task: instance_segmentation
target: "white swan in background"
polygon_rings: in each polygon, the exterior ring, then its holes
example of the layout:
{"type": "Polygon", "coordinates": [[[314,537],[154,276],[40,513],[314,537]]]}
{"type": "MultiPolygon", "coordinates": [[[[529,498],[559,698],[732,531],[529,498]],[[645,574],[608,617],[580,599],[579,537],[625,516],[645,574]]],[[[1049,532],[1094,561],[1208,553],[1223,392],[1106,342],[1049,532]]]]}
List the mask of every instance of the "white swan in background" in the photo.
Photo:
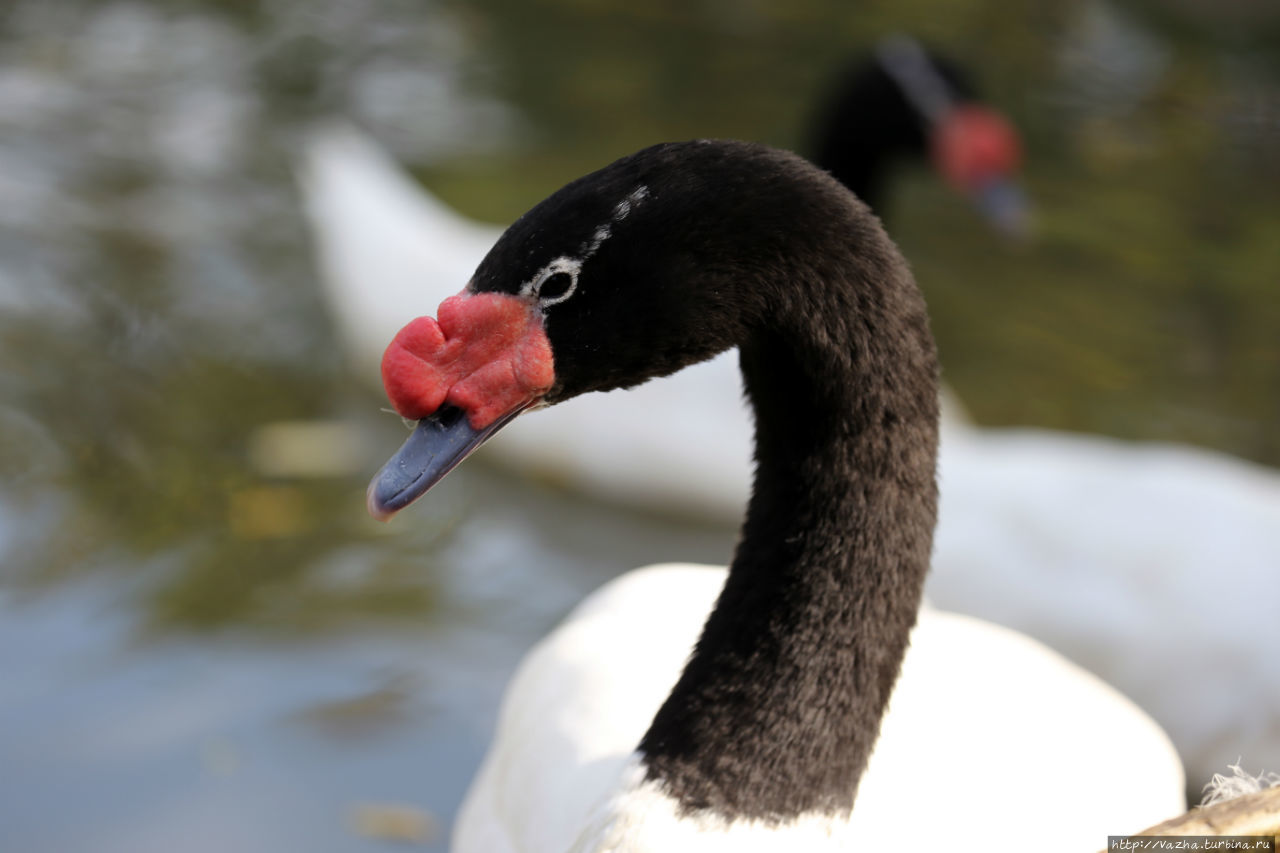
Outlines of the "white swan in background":
{"type": "MultiPolygon", "coordinates": [[[[966,425],[954,403],[944,406],[940,469],[942,501],[929,594],[936,604],[1001,622],[1038,638],[1123,690],[1157,718],[1173,738],[1196,785],[1239,755],[1261,766],[1280,766],[1280,654],[1280,626],[1272,603],[1280,600],[1280,473],[1212,452],[1165,444],[1140,444],[1033,429],[976,429],[966,425]]],[[[592,395],[516,422],[485,448],[490,461],[617,502],[726,520],[739,519],[749,488],[750,421],[742,400],[736,354],[728,353],[622,395],[592,395]],[[653,412],[663,412],[664,430],[651,429],[653,412]]],[[[410,180],[375,143],[349,127],[330,126],[313,135],[300,171],[304,201],[315,235],[322,285],[337,331],[358,373],[374,382],[383,347],[407,317],[428,313],[467,282],[502,229],[464,220],[410,180]]]]}
{"type": "MultiPolygon", "coordinates": [[[[1181,812],[1183,777],[1177,754],[1159,726],[1110,687],[1026,637],[976,620],[919,607],[936,510],[937,363],[921,297],[905,264],[873,216],[831,177],[795,155],[747,143],[701,141],[653,146],[571,183],[518,219],[481,263],[466,292],[399,331],[383,359],[384,384],[397,412],[420,420],[412,435],[369,485],[369,511],[384,520],[416,500],[483,442],[529,407],[576,408],[578,395],[632,385],[672,373],[735,344],[757,425],[753,493],[730,569],[677,565],[633,570],[593,594],[526,658],[508,689],[494,743],[457,817],[454,853],[705,853],[895,849],[922,838],[965,850],[1086,850],[1181,812]]],[[[649,427],[666,430],[666,412],[656,412],[649,427]]]]}

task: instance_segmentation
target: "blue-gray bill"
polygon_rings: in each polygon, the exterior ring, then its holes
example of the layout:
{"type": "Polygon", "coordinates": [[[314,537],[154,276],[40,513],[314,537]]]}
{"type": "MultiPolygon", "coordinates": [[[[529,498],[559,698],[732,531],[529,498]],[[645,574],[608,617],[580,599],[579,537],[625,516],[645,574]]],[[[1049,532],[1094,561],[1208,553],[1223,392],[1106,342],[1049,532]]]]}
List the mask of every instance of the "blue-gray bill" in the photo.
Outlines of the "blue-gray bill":
{"type": "Polygon", "coordinates": [[[1009,178],[997,178],[983,183],[970,193],[973,202],[996,230],[1007,236],[1018,239],[1025,239],[1030,236],[1032,221],[1030,204],[1025,193],[1017,182],[1009,178]]]}
{"type": "Polygon", "coordinates": [[[419,421],[408,439],[372,480],[367,491],[367,507],[370,515],[381,521],[387,520],[421,496],[451,471],[484,442],[524,410],[527,404],[512,411],[482,429],[474,429],[461,409],[446,405],[432,415],[419,421]]]}

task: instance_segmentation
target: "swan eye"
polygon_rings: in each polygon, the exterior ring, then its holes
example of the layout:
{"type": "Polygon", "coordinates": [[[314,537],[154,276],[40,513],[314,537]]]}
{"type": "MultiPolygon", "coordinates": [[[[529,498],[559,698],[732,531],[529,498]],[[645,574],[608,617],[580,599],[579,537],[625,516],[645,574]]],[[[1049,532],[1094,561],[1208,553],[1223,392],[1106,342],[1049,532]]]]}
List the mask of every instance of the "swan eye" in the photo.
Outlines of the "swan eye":
{"type": "Polygon", "coordinates": [[[552,273],[543,279],[538,289],[539,300],[543,305],[554,304],[564,300],[569,296],[576,285],[575,277],[568,272],[560,271],[552,273]]]}
{"type": "Polygon", "coordinates": [[[576,290],[581,265],[580,261],[562,256],[554,260],[541,270],[522,287],[521,293],[535,299],[543,309],[569,299],[576,290]]]}

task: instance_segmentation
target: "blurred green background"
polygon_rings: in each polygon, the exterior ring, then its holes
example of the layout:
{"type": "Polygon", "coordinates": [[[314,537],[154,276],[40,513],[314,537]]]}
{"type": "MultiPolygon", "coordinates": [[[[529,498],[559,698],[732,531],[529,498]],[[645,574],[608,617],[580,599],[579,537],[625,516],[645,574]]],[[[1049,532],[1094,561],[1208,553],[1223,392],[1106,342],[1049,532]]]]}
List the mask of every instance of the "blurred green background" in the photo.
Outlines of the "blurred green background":
{"type": "Polygon", "coordinates": [[[1037,211],[1037,239],[1022,246],[1000,240],[925,169],[903,171],[885,213],[929,300],[947,379],[981,425],[1023,424],[1201,445],[1277,466],[1280,448],[1280,6],[1266,2],[1012,0],[562,2],[265,2],[10,0],[0,11],[0,390],[0,660],[0,827],[23,850],[256,849],[379,850],[367,821],[343,817],[365,800],[408,802],[436,823],[413,834],[435,850],[483,746],[503,677],[523,649],[587,589],[624,567],[658,559],[726,559],[734,532],[695,523],[634,516],[482,469],[461,471],[444,496],[389,534],[364,517],[363,483],[404,433],[345,364],[322,304],[293,176],[303,135],[317,120],[346,116],[369,130],[440,196],[468,216],[503,224],[570,179],[650,142],[702,136],[739,137],[799,148],[817,95],[832,72],[887,32],[911,32],[967,62],[987,100],[1010,115],[1026,140],[1025,183],[1037,211]],[[334,420],[352,429],[351,464],[330,477],[272,476],[253,463],[257,430],[274,420],[334,420]]]}

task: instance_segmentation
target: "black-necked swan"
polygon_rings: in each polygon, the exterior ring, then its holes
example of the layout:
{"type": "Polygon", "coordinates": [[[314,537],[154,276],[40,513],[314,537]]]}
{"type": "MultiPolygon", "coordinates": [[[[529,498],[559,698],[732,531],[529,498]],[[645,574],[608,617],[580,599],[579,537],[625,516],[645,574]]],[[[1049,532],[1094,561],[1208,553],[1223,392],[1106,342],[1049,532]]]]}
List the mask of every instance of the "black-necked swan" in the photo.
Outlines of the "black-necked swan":
{"type": "MultiPolygon", "coordinates": [[[[1280,736],[1272,713],[1280,704],[1280,620],[1273,619],[1273,602],[1280,599],[1280,476],[1272,470],[1208,451],[1167,444],[1144,444],[1034,429],[976,429],[944,416],[940,458],[941,502],[929,596],[937,604],[1005,624],[1038,638],[1130,695],[1168,730],[1196,784],[1241,755],[1267,766],[1280,766],[1280,736]]],[[[596,495],[729,520],[739,519],[749,490],[750,422],[743,408],[735,356],[729,352],[615,400],[590,394],[574,406],[523,419],[493,442],[491,458],[520,470],[549,471],[556,480],[596,495]],[[647,429],[646,412],[665,411],[668,430],[647,429]]],[[[384,345],[407,317],[427,313],[466,280],[502,230],[463,219],[418,187],[367,139],[349,130],[330,130],[314,137],[301,184],[315,233],[322,280],[337,328],[359,370],[373,377],[384,345]]],[[[929,89],[947,86],[957,104],[973,104],[957,73],[928,53],[916,68],[910,43],[888,42],[897,53],[851,69],[814,132],[813,153],[863,192],[884,192],[883,178],[858,176],[859,163],[885,177],[884,164],[926,150],[923,114],[912,102],[937,103],[929,89]],[[863,130],[858,146],[837,141],[852,128],[863,130]],[[895,79],[912,80],[922,90],[910,98],[895,79]]],[[[998,140],[998,132],[965,147],[982,149],[998,140]]]]}
{"type": "MultiPolygon", "coordinates": [[[[398,412],[420,420],[411,437],[369,485],[369,511],[386,519],[422,494],[488,437],[525,410],[645,382],[736,346],[756,425],[756,479],[731,568],[664,566],[631,571],[591,596],[529,654],[508,688],[493,745],[458,817],[452,848],[459,853],[899,849],[945,838],[948,846],[988,850],[1091,849],[1182,810],[1182,769],[1165,735],[1141,711],[1101,682],[1020,635],[964,617],[919,608],[936,513],[937,366],[924,304],[905,263],[867,208],[828,175],[796,156],[744,142],[702,141],[654,146],[570,183],[517,220],[485,257],[462,293],[400,331],[383,356],[383,381],[398,412]]],[[[667,411],[645,413],[649,429],[667,430],[667,411]]]]}

